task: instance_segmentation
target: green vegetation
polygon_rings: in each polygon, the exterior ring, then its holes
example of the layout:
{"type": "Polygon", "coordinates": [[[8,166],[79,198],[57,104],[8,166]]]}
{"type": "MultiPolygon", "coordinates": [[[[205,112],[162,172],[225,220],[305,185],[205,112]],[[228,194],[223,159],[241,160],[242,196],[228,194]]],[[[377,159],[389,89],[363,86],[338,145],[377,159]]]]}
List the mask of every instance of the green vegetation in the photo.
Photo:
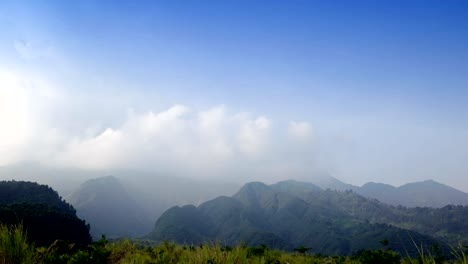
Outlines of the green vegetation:
{"type": "Polygon", "coordinates": [[[326,256],[307,253],[307,248],[301,246],[298,253],[293,253],[270,249],[264,245],[256,247],[247,247],[244,243],[233,247],[222,246],[218,243],[209,245],[205,244],[197,246],[184,246],[166,242],[151,246],[147,241],[137,241],[123,240],[108,242],[104,236],[98,241],[85,246],[79,246],[58,240],[48,247],[35,247],[27,242],[26,236],[21,226],[7,227],[3,225],[0,228],[0,264],[32,263],[51,264],[83,264],[90,263],[97,264],[164,263],[170,264],[174,263],[198,263],[202,264],[227,263],[250,263],[254,264],[273,263],[350,263],[360,263],[369,264],[373,263],[390,264],[404,263],[411,264],[427,263],[434,264],[440,263],[467,264],[467,248],[462,246],[453,249],[452,255],[456,258],[445,260],[435,256],[430,252],[426,253],[421,251],[419,256],[415,258],[402,257],[382,243],[383,247],[376,250],[362,250],[351,256],[326,256]]]}
{"type": "Polygon", "coordinates": [[[243,241],[249,246],[264,244],[269,247],[293,252],[300,245],[313,248],[308,253],[331,255],[352,255],[361,249],[378,250],[381,245],[377,242],[388,238],[390,248],[401,255],[418,256],[418,251],[412,240],[428,251],[431,245],[438,244],[441,252],[447,255],[450,251],[449,245],[455,245],[459,242],[468,243],[468,224],[466,220],[468,206],[448,206],[441,208],[410,208],[390,206],[361,196],[351,191],[322,190],[314,185],[291,181],[287,181],[268,186],[259,182],[246,184],[238,193],[231,197],[220,197],[204,203],[197,207],[190,205],[170,208],[157,220],[154,230],[147,238],[161,242],[166,240],[182,244],[212,243],[217,240],[231,247],[243,241]]]}
{"type": "Polygon", "coordinates": [[[85,245],[91,242],[91,238],[89,234],[89,228],[83,220],[79,219],[76,215],[75,209],[61,198],[58,193],[48,186],[30,182],[14,181],[2,181],[0,184],[0,223],[7,226],[13,226],[21,224],[26,231],[28,239],[38,246],[48,246],[57,239],[64,240],[79,244],[85,245]]]}
{"type": "Polygon", "coordinates": [[[27,238],[23,229],[21,225],[8,227],[2,224],[0,227],[0,264],[21,263],[26,264],[33,263],[34,252],[33,248],[35,248],[27,242],[27,238]]]}
{"type": "Polygon", "coordinates": [[[262,183],[249,183],[232,197],[220,197],[197,206],[172,207],[158,220],[154,230],[146,240],[114,240],[110,242],[103,236],[101,240],[91,243],[89,228],[84,221],[78,218],[73,207],[68,204],[50,187],[33,182],[0,182],[0,264],[31,263],[57,264],[66,263],[286,263],[397,263],[420,264],[459,263],[468,264],[468,249],[466,243],[468,226],[465,220],[468,212],[468,207],[458,206],[448,206],[439,209],[394,207],[362,197],[351,191],[340,192],[320,189],[312,185],[299,185],[289,182],[268,186],[262,183]],[[446,246],[454,241],[461,243],[454,247],[446,246]]]}

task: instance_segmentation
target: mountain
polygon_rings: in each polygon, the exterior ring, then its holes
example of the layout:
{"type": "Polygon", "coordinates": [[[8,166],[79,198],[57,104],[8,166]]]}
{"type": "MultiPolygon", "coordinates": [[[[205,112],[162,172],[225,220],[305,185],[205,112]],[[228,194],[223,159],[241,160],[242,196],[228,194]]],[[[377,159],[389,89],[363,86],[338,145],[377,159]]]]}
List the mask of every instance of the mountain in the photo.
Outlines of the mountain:
{"type": "Polygon", "coordinates": [[[380,247],[379,240],[388,239],[391,247],[404,255],[408,252],[413,255],[417,253],[413,241],[418,245],[443,244],[446,240],[452,242],[457,238],[468,235],[468,227],[465,223],[468,207],[437,209],[412,209],[393,207],[374,200],[367,199],[351,191],[323,190],[314,184],[286,181],[268,186],[260,182],[247,183],[232,197],[222,196],[204,203],[197,207],[191,205],[169,208],[157,221],[153,230],[147,237],[157,241],[166,240],[188,244],[219,241],[223,244],[231,245],[244,242],[248,245],[256,245],[265,244],[271,247],[289,250],[302,245],[313,248],[314,253],[348,255],[364,248],[376,249],[380,247]],[[451,219],[440,220],[439,215],[448,215],[449,211],[455,216],[451,219]],[[417,224],[421,217],[427,218],[421,224],[417,224]],[[439,217],[434,219],[431,215],[439,217]]]}
{"type": "Polygon", "coordinates": [[[398,187],[379,183],[367,183],[355,191],[362,195],[374,198],[386,203],[394,205],[401,205],[409,207],[442,207],[450,204],[455,205],[468,205],[468,194],[446,185],[430,180],[425,181],[410,183],[398,187]]]}
{"type": "Polygon", "coordinates": [[[308,177],[305,181],[313,184],[325,190],[327,189],[344,191],[347,190],[354,190],[352,191],[359,189],[359,187],[354,185],[349,184],[339,180],[336,178],[327,174],[321,174],[315,175],[315,173],[312,177],[308,177]]]}
{"type": "Polygon", "coordinates": [[[102,177],[104,175],[116,175],[130,197],[149,214],[150,218],[153,220],[160,216],[165,210],[175,205],[181,205],[191,203],[198,204],[221,195],[231,195],[237,191],[241,186],[240,184],[211,180],[192,179],[162,171],[131,170],[127,169],[116,169],[111,171],[103,170],[89,170],[66,168],[49,167],[38,163],[30,162],[21,162],[21,163],[4,166],[0,166],[0,180],[8,180],[12,179],[45,183],[55,189],[61,196],[69,198],[72,194],[76,193],[80,185],[85,181],[102,177]]]}
{"type": "Polygon", "coordinates": [[[360,195],[350,190],[344,191],[331,190],[329,189],[321,191],[300,192],[300,189],[288,189],[289,193],[298,196],[306,202],[342,212],[358,220],[375,224],[386,224],[405,229],[409,229],[427,235],[432,236],[445,242],[451,244],[458,244],[461,240],[464,243],[468,242],[468,211],[468,206],[461,206],[447,205],[441,208],[420,207],[410,208],[399,206],[394,206],[383,203],[375,199],[370,199],[360,195]]]}
{"type": "Polygon", "coordinates": [[[94,239],[98,239],[103,234],[112,238],[125,236],[130,237],[134,237],[141,236],[149,232],[154,222],[146,211],[138,205],[123,186],[118,179],[112,176],[108,176],[89,180],[83,183],[78,190],[71,195],[69,199],[76,209],[79,216],[91,224],[91,233],[94,239]]]}
{"type": "Polygon", "coordinates": [[[8,225],[22,224],[27,233],[29,240],[40,246],[48,246],[58,239],[80,244],[88,244],[91,240],[88,227],[85,222],[77,217],[74,208],[60,197],[57,192],[48,186],[31,182],[19,181],[0,181],[0,223],[8,225]]]}
{"type": "Polygon", "coordinates": [[[324,190],[328,189],[343,191],[350,190],[369,198],[373,198],[385,203],[393,205],[400,205],[408,207],[429,207],[440,208],[449,205],[468,205],[468,193],[463,192],[454,188],[437,182],[432,180],[410,183],[397,187],[388,184],[369,182],[360,187],[345,183],[329,175],[317,175],[306,180],[324,190]]]}
{"type": "Polygon", "coordinates": [[[102,233],[112,238],[123,237],[140,237],[150,232],[157,218],[166,210],[172,206],[190,203],[198,204],[225,193],[233,193],[234,187],[228,184],[220,184],[209,182],[205,184],[205,182],[174,177],[166,177],[144,172],[140,172],[131,177],[128,171],[121,171],[125,178],[109,176],[92,179],[85,182],[76,190],[68,198],[77,210],[78,215],[88,221],[91,226],[91,233],[94,239],[99,239],[102,233]]]}

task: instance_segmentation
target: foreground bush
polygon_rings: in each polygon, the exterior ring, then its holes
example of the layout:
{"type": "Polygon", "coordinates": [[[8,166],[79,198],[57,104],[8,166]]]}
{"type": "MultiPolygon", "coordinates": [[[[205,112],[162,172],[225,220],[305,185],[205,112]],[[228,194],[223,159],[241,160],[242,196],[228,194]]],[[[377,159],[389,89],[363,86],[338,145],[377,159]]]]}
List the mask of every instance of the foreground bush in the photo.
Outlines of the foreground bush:
{"type": "Polygon", "coordinates": [[[23,230],[22,225],[8,227],[8,226],[1,224],[0,227],[0,264],[24,263],[25,264],[34,263],[34,250],[33,246],[28,243],[26,234],[23,230]]]}
{"type": "Polygon", "coordinates": [[[252,264],[313,263],[341,263],[345,264],[372,263],[392,264],[396,263],[413,264],[436,264],[440,263],[459,264],[468,264],[467,252],[468,248],[461,245],[453,249],[451,261],[439,255],[436,250],[425,252],[419,247],[420,256],[414,259],[408,258],[402,258],[395,252],[387,248],[375,250],[361,250],[353,256],[324,256],[305,253],[311,249],[302,246],[296,249],[297,253],[289,253],[270,249],[266,246],[250,247],[241,244],[234,247],[224,246],[217,244],[194,246],[183,246],[165,242],[155,246],[146,241],[121,240],[112,242],[108,242],[105,237],[98,241],[85,246],[58,240],[48,247],[33,248],[34,246],[28,243],[26,235],[21,226],[10,226],[0,225],[0,264],[28,264],[32,263],[49,264],[147,264],[157,263],[172,264],[178,263],[209,264],[221,263],[234,264],[248,263],[252,264]]]}

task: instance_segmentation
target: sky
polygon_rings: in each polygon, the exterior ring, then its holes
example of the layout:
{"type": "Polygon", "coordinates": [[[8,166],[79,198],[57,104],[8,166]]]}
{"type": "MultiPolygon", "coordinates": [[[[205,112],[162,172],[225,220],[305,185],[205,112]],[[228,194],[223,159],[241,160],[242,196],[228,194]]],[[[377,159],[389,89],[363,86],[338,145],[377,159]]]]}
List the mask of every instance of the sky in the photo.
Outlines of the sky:
{"type": "Polygon", "coordinates": [[[209,1],[11,1],[0,1],[0,166],[6,167],[31,162],[52,168],[68,168],[94,170],[134,169],[179,175],[196,179],[237,180],[243,181],[260,180],[271,182],[288,178],[304,179],[319,174],[329,174],[346,182],[359,185],[371,181],[399,185],[409,182],[431,179],[468,191],[468,40],[468,2],[459,0],[447,1],[209,1]]]}

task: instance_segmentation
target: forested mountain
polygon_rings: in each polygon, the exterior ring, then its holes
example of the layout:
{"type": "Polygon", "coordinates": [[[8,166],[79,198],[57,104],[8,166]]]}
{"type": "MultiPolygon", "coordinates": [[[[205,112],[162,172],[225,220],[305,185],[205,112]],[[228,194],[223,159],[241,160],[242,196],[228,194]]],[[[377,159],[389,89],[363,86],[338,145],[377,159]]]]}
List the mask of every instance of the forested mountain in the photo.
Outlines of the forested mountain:
{"type": "Polygon", "coordinates": [[[69,199],[76,209],[79,216],[91,224],[91,233],[94,239],[99,239],[103,233],[108,237],[112,238],[117,237],[131,237],[142,236],[150,231],[154,221],[144,209],[137,204],[117,178],[110,176],[89,180],[83,183],[78,190],[71,195],[69,199]]]}
{"type": "Polygon", "coordinates": [[[285,190],[292,195],[296,195],[308,203],[325,206],[328,208],[334,208],[362,221],[373,223],[389,224],[398,227],[413,230],[423,234],[429,235],[453,244],[457,244],[461,240],[468,242],[468,206],[460,206],[448,205],[441,208],[419,207],[415,208],[389,205],[381,202],[376,199],[368,199],[352,191],[341,191],[326,189],[328,190],[319,191],[301,192],[304,185],[309,184],[295,181],[285,181],[270,186],[275,189],[280,190],[279,186],[289,186],[289,188],[282,187],[281,190],[285,190]]]}
{"type": "Polygon", "coordinates": [[[125,178],[110,176],[97,178],[86,181],[76,190],[68,198],[77,210],[77,214],[91,224],[91,233],[95,239],[99,239],[102,233],[111,238],[120,237],[140,237],[151,231],[157,218],[166,210],[172,206],[190,203],[198,204],[223,194],[233,194],[238,187],[227,184],[198,181],[174,177],[166,177],[144,172],[140,172],[132,177],[129,176],[131,172],[121,171],[119,175],[124,175],[125,178]]]}
{"type": "Polygon", "coordinates": [[[441,209],[418,208],[414,209],[389,206],[374,200],[367,199],[351,191],[323,190],[312,184],[293,181],[285,181],[270,186],[257,182],[247,184],[231,197],[222,196],[196,207],[192,205],[170,208],[157,221],[155,227],[149,238],[160,241],[167,240],[181,243],[196,244],[208,241],[217,241],[230,245],[243,241],[249,245],[265,244],[271,247],[289,250],[302,245],[313,248],[313,252],[327,254],[350,254],[362,248],[376,248],[380,246],[379,241],[387,238],[390,242],[390,247],[405,255],[407,251],[413,254],[417,253],[412,240],[419,244],[430,245],[436,243],[452,242],[468,235],[468,228],[466,223],[468,208],[451,206],[441,209]]]}
{"type": "Polygon", "coordinates": [[[439,208],[448,205],[468,205],[468,193],[463,192],[452,187],[430,180],[410,183],[397,187],[387,184],[370,182],[365,184],[361,187],[345,183],[331,176],[325,175],[320,175],[309,178],[310,182],[325,190],[327,189],[344,191],[351,190],[366,197],[377,199],[382,202],[393,205],[400,205],[408,207],[432,207],[439,208]]]}
{"type": "Polygon", "coordinates": [[[86,244],[90,242],[89,228],[84,221],[80,219],[76,216],[75,209],[61,198],[58,193],[48,186],[31,182],[15,181],[0,181],[0,221],[2,224],[13,225],[22,223],[27,232],[29,239],[38,245],[48,246],[54,241],[58,239],[65,240],[81,244],[86,244]]]}

